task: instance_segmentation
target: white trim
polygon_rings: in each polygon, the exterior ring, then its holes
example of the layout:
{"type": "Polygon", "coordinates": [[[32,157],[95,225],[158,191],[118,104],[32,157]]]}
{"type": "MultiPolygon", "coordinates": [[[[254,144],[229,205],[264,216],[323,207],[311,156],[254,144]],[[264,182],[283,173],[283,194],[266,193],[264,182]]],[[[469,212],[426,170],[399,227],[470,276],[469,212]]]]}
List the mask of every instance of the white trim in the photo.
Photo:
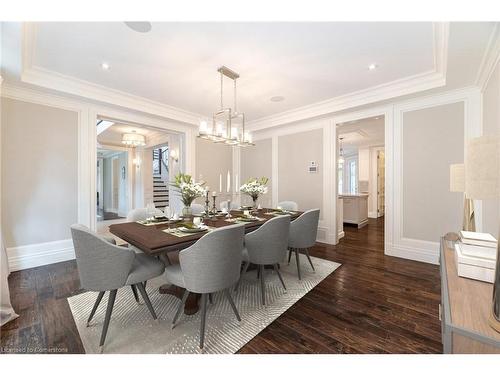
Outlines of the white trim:
{"type": "Polygon", "coordinates": [[[423,262],[428,263],[435,264],[439,264],[439,248],[435,251],[430,252],[428,251],[422,250],[417,246],[408,247],[396,246],[389,246],[387,250],[385,251],[385,255],[391,256],[423,262]]]}
{"type": "Polygon", "coordinates": [[[182,170],[193,175],[195,168],[195,144],[197,127],[168,119],[155,117],[142,113],[138,113],[118,108],[112,108],[102,104],[96,104],[74,99],[4,82],[2,86],[2,97],[53,107],[76,112],[78,117],[78,223],[88,226],[92,230],[96,230],[96,183],[97,141],[96,128],[97,118],[101,116],[110,119],[120,120],[130,123],[135,123],[161,129],[173,134],[180,135],[181,139],[180,160],[182,170]]]}
{"type": "Polygon", "coordinates": [[[67,239],[65,240],[55,241],[8,248],[6,250],[8,257],[9,267],[10,271],[14,271],[36,267],[59,262],[75,259],[73,243],[71,239],[67,239]]]}
{"type": "MultiPolygon", "coordinates": [[[[369,108],[355,112],[344,114],[334,117],[333,122],[336,131],[337,126],[346,122],[358,120],[378,116],[384,116],[384,146],[386,158],[385,159],[385,210],[386,216],[384,222],[384,254],[389,255],[388,251],[392,246],[393,225],[392,202],[393,183],[394,185],[393,172],[394,165],[393,158],[393,105],[369,108]]],[[[334,173],[333,186],[331,191],[336,193],[337,185],[337,173],[334,173]]],[[[337,154],[335,152],[332,156],[336,167],[337,159],[337,154]]],[[[338,225],[337,211],[335,210],[335,217],[334,222],[338,225]]],[[[335,137],[331,142],[335,144],[338,142],[335,137]]]]}
{"type": "Polygon", "coordinates": [[[379,85],[329,99],[255,120],[248,123],[248,130],[257,131],[290,123],[307,120],[364,105],[371,104],[381,101],[444,86],[446,81],[449,29],[449,22],[433,23],[433,39],[434,67],[432,70],[379,85]]]}
{"type": "Polygon", "coordinates": [[[484,91],[487,85],[490,78],[500,60],[500,27],[498,23],[496,23],[493,30],[491,34],[480,65],[475,82],[475,85],[479,87],[482,93],[484,91]]]}
{"type": "Polygon", "coordinates": [[[198,125],[199,120],[207,117],[207,116],[189,111],[114,89],[83,80],[68,76],[33,65],[33,59],[36,37],[37,28],[36,24],[29,22],[23,23],[22,42],[22,64],[21,81],[27,83],[39,86],[88,99],[115,105],[132,110],[143,112],[177,121],[194,125],[198,125]]]}
{"type": "MultiPolygon", "coordinates": [[[[392,178],[394,182],[393,189],[390,193],[386,187],[386,249],[385,254],[437,264],[439,256],[439,239],[432,241],[426,241],[403,237],[403,191],[402,136],[403,116],[405,112],[413,111],[460,102],[464,102],[464,149],[469,139],[481,135],[481,122],[480,91],[476,87],[457,90],[435,95],[418,98],[399,103],[394,106],[393,136],[392,143],[388,142],[386,133],[386,145],[394,145],[394,149],[390,153],[386,146],[386,162],[389,158],[393,161],[392,178]],[[393,230],[391,235],[387,234],[387,224],[393,230]],[[393,203],[393,207],[387,207],[389,202],[393,203]]],[[[476,225],[479,232],[482,228],[482,203],[477,201],[476,210],[476,225]]],[[[386,166],[386,182],[388,170],[386,166]]]]}
{"type": "Polygon", "coordinates": [[[369,211],[371,212],[368,212],[368,218],[376,218],[374,219],[378,218],[378,213],[373,211],[369,211]]]}
{"type": "Polygon", "coordinates": [[[338,234],[338,238],[339,240],[345,237],[345,232],[342,230],[343,231],[339,231],[338,234]]]}
{"type": "MultiPolygon", "coordinates": [[[[433,42],[434,66],[431,70],[326,100],[252,121],[248,123],[248,129],[254,131],[284,124],[313,118],[359,106],[418,92],[427,90],[445,85],[446,79],[449,30],[449,23],[445,22],[433,23],[433,42]]],[[[206,118],[206,115],[195,113],[148,99],[55,72],[33,65],[33,58],[37,28],[35,23],[27,22],[23,24],[22,61],[21,81],[28,83],[94,100],[144,112],[182,122],[197,125],[200,119],[206,118]]]]}
{"type": "Polygon", "coordinates": [[[248,123],[248,129],[252,131],[257,131],[290,123],[307,120],[360,106],[371,104],[377,102],[444,86],[446,81],[443,74],[432,71],[426,73],[392,82],[371,88],[348,94],[324,101],[301,107],[274,115],[259,119],[248,123]]]}

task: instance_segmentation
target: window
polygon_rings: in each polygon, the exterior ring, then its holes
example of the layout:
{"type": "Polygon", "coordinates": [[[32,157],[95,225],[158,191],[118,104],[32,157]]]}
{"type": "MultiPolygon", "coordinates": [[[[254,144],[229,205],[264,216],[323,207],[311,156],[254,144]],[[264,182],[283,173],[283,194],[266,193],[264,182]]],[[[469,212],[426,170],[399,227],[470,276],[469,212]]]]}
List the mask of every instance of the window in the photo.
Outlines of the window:
{"type": "Polygon", "coordinates": [[[352,193],[356,193],[357,187],[357,185],[356,170],[357,164],[355,159],[349,161],[349,192],[352,193]]]}
{"type": "Polygon", "coordinates": [[[343,169],[344,164],[343,163],[339,163],[338,166],[338,194],[342,194],[343,192],[343,180],[344,176],[343,169]]]}

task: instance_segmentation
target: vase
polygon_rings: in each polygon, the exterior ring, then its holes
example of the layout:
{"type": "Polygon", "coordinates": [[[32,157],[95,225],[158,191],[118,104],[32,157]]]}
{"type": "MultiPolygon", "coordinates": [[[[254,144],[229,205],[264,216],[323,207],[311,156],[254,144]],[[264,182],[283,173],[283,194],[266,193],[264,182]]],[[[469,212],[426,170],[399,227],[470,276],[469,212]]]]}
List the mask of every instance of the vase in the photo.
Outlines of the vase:
{"type": "Polygon", "coordinates": [[[257,208],[257,204],[258,196],[254,196],[256,197],[252,197],[253,203],[253,209],[256,209],[257,208]]]}
{"type": "Polygon", "coordinates": [[[182,214],[183,218],[191,218],[192,216],[192,210],[191,206],[184,206],[182,210],[182,214]]]}

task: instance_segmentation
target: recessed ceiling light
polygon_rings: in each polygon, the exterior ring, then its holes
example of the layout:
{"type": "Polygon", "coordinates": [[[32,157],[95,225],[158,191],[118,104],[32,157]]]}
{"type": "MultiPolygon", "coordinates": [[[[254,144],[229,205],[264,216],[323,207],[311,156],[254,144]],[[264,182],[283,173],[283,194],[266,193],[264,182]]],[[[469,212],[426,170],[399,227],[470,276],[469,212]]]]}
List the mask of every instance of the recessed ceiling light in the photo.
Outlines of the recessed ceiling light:
{"type": "Polygon", "coordinates": [[[282,96],[274,96],[270,98],[270,101],[275,102],[280,102],[284,100],[285,98],[282,96]]]}
{"type": "Polygon", "coordinates": [[[379,118],[380,117],[375,117],[375,120],[378,120],[379,118]]]}
{"type": "Polygon", "coordinates": [[[152,26],[150,22],[124,22],[128,27],[134,31],[141,33],[146,33],[152,30],[152,26]]]}
{"type": "Polygon", "coordinates": [[[110,69],[110,65],[108,63],[104,62],[101,64],[101,68],[106,71],[110,69]]]}
{"type": "Polygon", "coordinates": [[[368,68],[368,69],[372,71],[373,70],[375,70],[378,66],[377,64],[373,63],[369,65],[368,68]]]}

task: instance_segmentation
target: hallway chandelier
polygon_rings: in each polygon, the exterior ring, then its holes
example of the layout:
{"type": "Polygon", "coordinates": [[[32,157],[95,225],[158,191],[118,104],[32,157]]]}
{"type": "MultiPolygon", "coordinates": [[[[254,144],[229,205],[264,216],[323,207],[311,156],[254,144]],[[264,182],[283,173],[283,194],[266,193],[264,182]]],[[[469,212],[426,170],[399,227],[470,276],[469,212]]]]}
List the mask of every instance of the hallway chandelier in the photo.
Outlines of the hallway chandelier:
{"type": "Polygon", "coordinates": [[[217,69],[220,74],[220,82],[221,86],[220,95],[220,109],[213,114],[211,127],[208,126],[207,121],[201,121],[199,125],[199,138],[210,140],[215,143],[220,143],[228,145],[244,147],[253,145],[250,133],[245,131],[245,113],[237,111],[236,88],[236,81],[239,77],[239,74],[224,66],[217,69]],[[224,76],[233,80],[234,86],[234,102],[233,107],[224,108],[223,99],[223,86],[224,76]]]}
{"type": "Polygon", "coordinates": [[[124,144],[127,146],[134,147],[141,146],[145,146],[146,142],[145,141],[145,136],[141,134],[136,133],[135,129],[130,133],[126,133],[122,135],[122,144],[124,144]]]}
{"type": "Polygon", "coordinates": [[[343,165],[345,160],[344,157],[343,149],[342,144],[343,137],[339,137],[339,154],[338,163],[339,165],[343,165]]]}

